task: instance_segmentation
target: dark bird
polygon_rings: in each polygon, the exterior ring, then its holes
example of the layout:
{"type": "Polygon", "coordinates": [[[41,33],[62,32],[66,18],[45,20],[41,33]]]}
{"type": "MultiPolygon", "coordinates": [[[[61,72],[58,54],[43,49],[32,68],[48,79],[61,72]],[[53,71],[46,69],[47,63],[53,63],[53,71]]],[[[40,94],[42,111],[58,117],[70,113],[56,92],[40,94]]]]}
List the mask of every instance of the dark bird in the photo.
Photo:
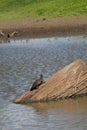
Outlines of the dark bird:
{"type": "Polygon", "coordinates": [[[30,90],[31,91],[38,88],[40,85],[44,83],[43,79],[43,75],[41,74],[39,79],[35,80],[30,90]]]}
{"type": "Polygon", "coordinates": [[[0,30],[0,35],[3,37],[8,39],[13,37],[13,36],[19,32],[16,31],[12,32],[11,34],[7,34],[7,35],[0,30]]]}

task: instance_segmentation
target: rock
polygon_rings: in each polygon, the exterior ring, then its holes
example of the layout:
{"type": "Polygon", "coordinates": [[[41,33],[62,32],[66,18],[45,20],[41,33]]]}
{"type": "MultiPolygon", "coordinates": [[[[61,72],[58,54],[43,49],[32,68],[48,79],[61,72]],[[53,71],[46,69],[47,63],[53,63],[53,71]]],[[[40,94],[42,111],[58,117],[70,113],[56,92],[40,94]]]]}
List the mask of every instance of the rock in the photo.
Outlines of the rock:
{"type": "Polygon", "coordinates": [[[70,64],[65,67],[61,70],[52,75],[51,77],[47,79],[45,83],[41,85],[38,89],[32,91],[28,91],[26,92],[21,96],[14,101],[14,103],[27,103],[31,102],[46,101],[50,101],[57,100],[61,99],[68,98],[81,95],[87,94],[87,64],[85,63],[80,59],[77,60],[70,64]]]}

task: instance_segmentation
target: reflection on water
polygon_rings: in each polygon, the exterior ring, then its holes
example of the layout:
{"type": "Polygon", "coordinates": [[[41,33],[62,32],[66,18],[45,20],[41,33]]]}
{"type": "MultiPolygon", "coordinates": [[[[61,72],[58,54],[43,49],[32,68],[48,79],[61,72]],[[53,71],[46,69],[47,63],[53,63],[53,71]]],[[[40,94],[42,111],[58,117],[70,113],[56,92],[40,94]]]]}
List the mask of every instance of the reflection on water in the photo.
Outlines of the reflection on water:
{"type": "Polygon", "coordinates": [[[22,130],[27,129],[25,130],[31,129],[36,130],[40,129],[45,130],[54,130],[52,129],[59,130],[86,130],[87,128],[87,97],[82,97],[84,98],[80,98],[72,100],[68,100],[56,102],[44,103],[40,103],[25,105],[18,105],[10,103],[6,104],[2,104],[2,106],[0,106],[0,129],[4,130],[22,130]]]}
{"type": "Polygon", "coordinates": [[[87,97],[79,97],[74,99],[70,99],[66,100],[68,99],[58,101],[57,103],[57,101],[53,102],[54,101],[50,102],[44,102],[46,103],[39,102],[38,104],[36,103],[32,103],[31,106],[34,107],[37,112],[45,112],[51,109],[57,109],[62,110],[60,109],[70,112],[72,112],[84,109],[85,110],[87,110],[87,97]]]}
{"type": "Polygon", "coordinates": [[[57,102],[43,103],[38,103],[26,105],[17,105],[12,103],[13,99],[29,89],[31,86],[34,80],[38,77],[40,73],[43,73],[44,77],[44,79],[48,79],[47,78],[58,70],[62,68],[66,65],[79,58],[83,59],[87,64],[87,41],[86,36],[80,36],[78,37],[52,38],[21,40],[13,41],[13,39],[10,43],[6,44],[0,44],[0,130],[25,130],[23,129],[30,130],[28,129],[36,130],[40,129],[45,130],[54,130],[52,129],[59,130],[86,130],[87,128],[87,97],[66,100],[57,102]]]}

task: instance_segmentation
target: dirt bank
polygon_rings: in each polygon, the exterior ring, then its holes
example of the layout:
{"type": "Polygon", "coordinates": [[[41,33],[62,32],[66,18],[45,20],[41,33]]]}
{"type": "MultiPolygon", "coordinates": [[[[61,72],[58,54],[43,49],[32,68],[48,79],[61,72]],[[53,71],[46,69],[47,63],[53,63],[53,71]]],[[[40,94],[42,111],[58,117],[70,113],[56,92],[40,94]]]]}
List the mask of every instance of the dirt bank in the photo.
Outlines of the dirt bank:
{"type": "Polygon", "coordinates": [[[30,19],[24,20],[10,20],[6,21],[4,20],[0,20],[0,30],[1,30],[7,34],[12,32],[14,31],[18,31],[18,34],[17,34],[13,37],[18,38],[31,38],[44,37],[61,36],[74,35],[87,34],[87,16],[81,16],[77,17],[72,17],[64,18],[48,19],[38,19],[28,20],[30,19]]]}

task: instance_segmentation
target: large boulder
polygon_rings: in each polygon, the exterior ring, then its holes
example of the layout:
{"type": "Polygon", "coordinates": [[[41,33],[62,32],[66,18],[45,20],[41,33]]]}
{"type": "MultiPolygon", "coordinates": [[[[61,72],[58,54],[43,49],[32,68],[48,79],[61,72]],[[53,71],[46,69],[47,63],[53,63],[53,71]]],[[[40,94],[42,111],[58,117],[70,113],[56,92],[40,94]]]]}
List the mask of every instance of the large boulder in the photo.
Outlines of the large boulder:
{"type": "Polygon", "coordinates": [[[41,85],[38,89],[32,91],[28,91],[26,92],[14,101],[16,103],[27,103],[31,102],[46,101],[50,101],[57,100],[61,99],[68,98],[76,96],[83,95],[87,94],[87,64],[82,61],[82,60],[79,59],[70,64],[65,67],[61,70],[52,75],[51,77],[47,79],[45,83],[41,85]]]}

